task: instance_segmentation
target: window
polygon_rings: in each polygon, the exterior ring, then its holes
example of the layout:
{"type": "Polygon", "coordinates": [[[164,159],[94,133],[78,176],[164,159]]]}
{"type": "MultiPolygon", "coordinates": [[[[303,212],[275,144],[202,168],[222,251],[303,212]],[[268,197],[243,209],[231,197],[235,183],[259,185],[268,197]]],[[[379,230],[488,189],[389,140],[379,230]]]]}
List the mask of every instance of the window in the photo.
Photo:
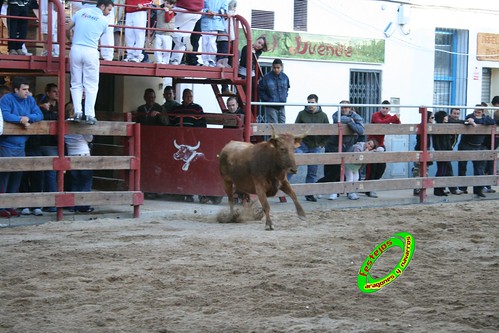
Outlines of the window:
{"type": "Polygon", "coordinates": [[[275,13],[272,11],[252,10],[251,17],[251,27],[257,29],[265,29],[274,30],[275,13]]]}
{"type": "MultiPolygon", "coordinates": [[[[350,100],[352,104],[377,104],[381,103],[381,71],[363,71],[351,70],[350,75],[350,100]]],[[[377,107],[360,107],[357,111],[364,119],[365,124],[366,123],[370,122],[372,114],[377,111],[377,107]]]]}
{"type": "Polygon", "coordinates": [[[436,105],[466,105],[467,85],[468,43],[468,31],[464,30],[449,29],[437,28],[435,34],[435,53],[434,76],[434,92],[433,103],[436,105]]]}
{"type": "Polygon", "coordinates": [[[294,0],[294,30],[297,31],[307,31],[307,8],[308,0],[294,0]]]}

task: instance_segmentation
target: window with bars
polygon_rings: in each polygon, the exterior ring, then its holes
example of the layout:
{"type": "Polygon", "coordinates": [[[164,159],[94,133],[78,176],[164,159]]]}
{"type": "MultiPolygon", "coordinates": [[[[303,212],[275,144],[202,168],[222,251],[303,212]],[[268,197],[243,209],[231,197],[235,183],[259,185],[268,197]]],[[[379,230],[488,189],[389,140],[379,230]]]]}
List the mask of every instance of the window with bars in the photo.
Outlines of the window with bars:
{"type": "Polygon", "coordinates": [[[435,32],[435,53],[434,76],[434,89],[433,104],[438,105],[466,105],[468,62],[468,31],[464,30],[437,28],[435,32]]]}
{"type": "Polygon", "coordinates": [[[265,29],[274,30],[275,14],[276,13],[272,11],[252,10],[251,15],[251,27],[257,29],[265,29]]]}
{"type": "MultiPolygon", "coordinates": [[[[350,102],[353,104],[377,104],[381,103],[381,71],[370,71],[350,70],[350,102]]],[[[357,111],[364,119],[365,124],[366,123],[370,122],[372,114],[377,111],[377,107],[360,107],[357,111]]]]}
{"type": "Polygon", "coordinates": [[[297,31],[307,31],[307,16],[308,12],[307,10],[308,0],[294,0],[294,30],[297,31]]]}

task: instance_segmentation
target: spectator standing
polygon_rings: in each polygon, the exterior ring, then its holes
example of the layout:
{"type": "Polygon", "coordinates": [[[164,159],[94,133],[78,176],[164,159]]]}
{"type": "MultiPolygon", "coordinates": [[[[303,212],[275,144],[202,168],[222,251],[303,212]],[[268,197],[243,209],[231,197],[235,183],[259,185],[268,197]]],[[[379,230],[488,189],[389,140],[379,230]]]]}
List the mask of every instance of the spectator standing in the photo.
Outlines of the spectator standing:
{"type": "Polygon", "coordinates": [[[95,113],[95,104],[97,96],[99,81],[99,63],[98,42],[103,33],[105,33],[108,26],[108,22],[105,16],[108,16],[113,6],[113,0],[98,0],[96,7],[83,8],[75,13],[67,27],[68,38],[71,38],[71,31],[74,27],[74,33],[70,55],[71,87],[71,93],[74,104],[74,109],[75,113],[74,118],[77,121],[83,120],[82,103],[83,90],[85,90],[86,96],[85,101],[86,123],[93,126],[96,122],[95,113]]]}
{"type": "MultiPolygon", "coordinates": [[[[45,93],[40,102],[40,108],[43,114],[45,120],[51,120],[58,121],[58,101],[59,97],[58,86],[53,83],[48,83],[45,88],[45,93]]],[[[58,156],[58,141],[57,136],[44,136],[40,136],[40,150],[41,156],[58,156]]],[[[57,192],[57,172],[53,170],[43,171],[43,192],[57,192]]],[[[52,212],[56,212],[56,207],[46,207],[45,210],[52,212]]]]}
{"type": "MultiPolygon", "coordinates": [[[[316,123],[329,124],[327,114],[323,112],[321,107],[316,105],[309,105],[299,112],[295,121],[295,123],[307,124],[308,123],[316,123]]],[[[294,152],[298,154],[315,153],[321,153],[324,146],[325,146],[328,136],[308,135],[302,139],[300,146],[294,152]]],[[[317,180],[318,165],[307,164],[306,183],[315,183],[317,180]]],[[[307,98],[307,103],[318,103],[318,96],[315,94],[310,94],[307,98]]],[[[316,202],[317,200],[314,195],[306,195],[305,198],[308,201],[316,202]]]]}
{"type": "MultiPolygon", "coordinates": [[[[268,48],[265,36],[259,36],[255,41],[252,46],[252,55],[253,53],[258,60],[263,52],[267,52],[268,48]]],[[[241,50],[239,64],[239,68],[238,73],[241,78],[245,78],[246,76],[247,49],[247,45],[244,45],[241,50]]],[[[255,72],[256,64],[253,58],[252,63],[251,74],[253,78],[255,76],[255,72]]]]}
{"type": "MultiPolygon", "coordinates": [[[[268,73],[259,81],[258,88],[259,97],[262,102],[269,102],[286,103],[290,84],[288,76],[283,71],[283,62],[279,59],[274,59],[272,66],[272,71],[268,73]]],[[[286,123],[285,106],[277,106],[267,105],[263,107],[266,117],[266,123],[286,123]]]]}
{"type": "Polygon", "coordinates": [[[28,28],[28,18],[30,14],[30,6],[31,0],[8,0],[7,16],[11,16],[24,17],[22,18],[11,18],[7,19],[7,23],[9,36],[8,47],[9,51],[9,55],[28,55],[26,51],[23,48],[23,43],[27,36],[28,28]]]}
{"type": "Polygon", "coordinates": [[[157,10],[157,23],[156,27],[159,29],[165,29],[163,30],[157,30],[155,34],[155,49],[160,49],[161,51],[154,51],[156,62],[160,64],[169,64],[170,60],[173,38],[172,38],[175,27],[175,14],[172,10],[177,0],[167,0],[159,7],[164,8],[161,10],[157,10]],[[165,30],[171,30],[169,31],[163,31],[165,30]]]}
{"type": "MultiPolygon", "coordinates": [[[[498,133],[495,133],[494,147],[493,148],[490,134],[485,137],[484,144],[485,148],[489,150],[497,150],[499,144],[498,133]]],[[[487,160],[485,162],[485,166],[484,175],[494,175],[497,173],[494,169],[494,160],[487,160]]],[[[488,193],[494,193],[496,192],[491,185],[488,185],[483,187],[483,192],[488,193]]],[[[493,107],[499,107],[499,96],[494,96],[491,102],[493,107]]],[[[495,114],[497,114],[499,110],[491,111],[491,118],[495,118],[495,114]]]]}
{"type": "MultiPolygon", "coordinates": [[[[448,116],[448,123],[460,124],[464,124],[465,120],[460,119],[461,111],[459,108],[452,108],[448,116]]],[[[451,150],[454,150],[454,148],[457,144],[459,140],[459,134],[452,134],[451,150]]],[[[464,193],[457,187],[449,187],[450,193],[451,193],[455,195],[460,195],[464,193]]],[[[450,165],[450,172],[453,176],[452,162],[450,165]]]]}
{"type": "MultiPolygon", "coordinates": [[[[371,117],[371,123],[376,124],[400,124],[400,116],[398,113],[393,115],[389,114],[390,110],[390,103],[387,99],[382,102],[383,106],[380,110],[374,113],[371,117]]],[[[386,169],[386,163],[372,163],[366,165],[366,175],[365,180],[377,180],[381,179],[386,169]]],[[[385,135],[381,134],[376,135],[372,135],[368,136],[368,140],[376,140],[378,147],[382,147],[384,151],[386,151],[385,142],[384,144],[385,135]]],[[[377,198],[378,196],[376,192],[372,191],[370,192],[366,192],[366,195],[370,197],[377,198]]]]}
{"type": "MultiPolygon", "coordinates": [[[[364,127],[363,118],[358,114],[349,106],[342,106],[339,111],[335,112],[332,117],[334,123],[340,123],[347,126],[354,133],[350,135],[343,135],[343,139],[342,143],[341,152],[350,152],[353,150],[353,146],[358,140],[358,138],[364,134],[364,127]]],[[[318,183],[327,182],[337,182],[340,180],[341,168],[337,163],[332,165],[324,165],[324,177],[323,177],[317,181],[318,183]]],[[[325,151],[327,153],[334,153],[339,152],[339,136],[335,135],[329,137],[328,141],[326,142],[325,151]]],[[[329,196],[328,200],[333,200],[337,199],[337,194],[334,193],[329,196]]],[[[342,100],[339,104],[350,104],[350,101],[346,100],[342,100]]]]}
{"type": "MultiPolygon", "coordinates": [[[[414,167],[413,165],[412,173],[413,177],[421,177],[421,171],[420,169],[422,165],[422,163],[418,162],[414,162],[414,167]]],[[[421,135],[419,134],[417,135],[416,136],[416,144],[414,148],[415,152],[416,151],[422,150],[421,135]]],[[[433,112],[429,111],[427,113],[427,123],[430,124],[434,122],[434,117],[433,112]]],[[[427,149],[429,149],[431,145],[431,137],[429,133],[427,136],[427,149]]],[[[421,189],[414,189],[412,194],[416,196],[421,194],[421,189]]],[[[428,166],[432,165],[433,164],[432,160],[427,163],[427,167],[426,174],[428,174],[428,166]]]]}
{"type": "MultiPolygon", "coordinates": [[[[21,77],[15,77],[12,82],[12,87],[14,92],[4,95],[0,101],[0,108],[4,121],[12,123],[19,124],[27,130],[29,129],[31,123],[38,122],[43,119],[43,115],[34,98],[30,96],[29,87],[29,81],[21,77]]],[[[29,136],[25,135],[2,135],[0,138],[0,157],[25,157],[25,144],[29,136]]],[[[17,193],[21,182],[22,172],[0,172],[0,193],[17,193]]],[[[0,209],[0,217],[20,216],[14,208],[0,209]]]]}
{"type": "Polygon", "coordinates": [[[144,99],[145,103],[137,108],[135,116],[136,120],[135,121],[143,125],[161,125],[160,119],[161,113],[163,109],[159,104],[155,102],[156,98],[155,91],[151,88],[147,88],[144,93],[144,99]]]}
{"type": "MultiPolygon", "coordinates": [[[[465,122],[465,120],[460,119],[461,115],[461,110],[458,108],[452,108],[450,111],[448,119],[448,123],[453,123],[464,124],[465,122]]],[[[458,143],[459,139],[459,134],[455,134],[454,136],[453,134],[453,147],[458,143]]]]}
{"type": "MultiPolygon", "coordinates": [[[[235,0],[231,0],[227,6],[227,17],[223,17],[224,27],[223,34],[219,34],[216,41],[217,45],[217,53],[227,54],[229,51],[229,43],[235,40],[234,23],[233,17],[236,13],[237,1],[235,0]]],[[[229,63],[229,55],[216,55],[217,67],[232,67],[229,63]]],[[[223,87],[221,91],[224,91],[223,87]]]]}
{"type": "MultiPolygon", "coordinates": [[[[201,19],[198,19],[195,24],[194,29],[193,27],[193,32],[199,32],[197,33],[192,33],[189,38],[192,49],[193,52],[197,52],[199,48],[199,41],[201,37],[201,19]]],[[[185,57],[185,63],[188,65],[195,66],[199,66],[203,65],[198,62],[198,55],[195,53],[188,53],[185,57]]],[[[172,61],[169,62],[172,64],[178,64],[176,63],[172,63],[172,61]]]]}
{"type": "MultiPolygon", "coordinates": [[[[93,135],[69,134],[65,135],[65,142],[68,156],[91,156],[90,151],[89,144],[93,139],[93,135]]],[[[70,170],[71,192],[91,192],[93,179],[93,170],[70,170]]],[[[85,205],[87,206],[74,206],[74,212],[88,213],[95,210],[91,206],[85,205]]]]}
{"type": "MultiPolygon", "coordinates": [[[[21,193],[34,193],[43,192],[44,182],[44,171],[23,171],[19,191],[21,193]]],[[[30,135],[25,144],[25,156],[29,157],[42,156],[40,147],[42,136],[38,135],[30,135]]],[[[28,215],[33,214],[36,216],[43,216],[42,207],[26,207],[21,210],[21,215],[28,215]]],[[[42,109],[41,105],[44,94],[39,94],[35,96],[35,100],[38,106],[42,109]]]]}
{"type": "MultiPolygon", "coordinates": [[[[186,51],[186,44],[187,40],[191,35],[190,31],[193,31],[195,24],[201,17],[200,13],[204,7],[204,0],[177,0],[176,7],[173,8],[176,12],[175,25],[178,32],[175,32],[173,36],[174,46],[174,51],[186,51]]],[[[174,65],[180,64],[184,54],[180,52],[173,52],[170,63],[174,65]]]]}
{"type": "Polygon", "coordinates": [[[217,35],[225,31],[224,17],[218,14],[227,15],[228,5],[227,0],[205,0],[204,3],[203,14],[201,18],[201,31],[203,32],[214,33],[212,34],[203,34],[202,42],[203,50],[202,59],[205,66],[216,67],[216,55],[212,54],[205,54],[208,53],[217,53],[217,35]]]}
{"type": "MultiPolygon", "coordinates": [[[[454,135],[452,134],[433,134],[432,137],[433,147],[435,151],[448,151],[452,150],[453,145],[454,135]]],[[[450,161],[437,161],[437,168],[436,177],[440,177],[453,176],[452,166],[450,161]]],[[[448,119],[449,117],[445,111],[439,111],[435,113],[435,122],[438,124],[448,123],[448,119]]],[[[440,187],[440,188],[434,187],[434,196],[447,196],[447,193],[445,192],[445,188],[440,187]]]]}
{"type": "MultiPolygon", "coordinates": [[[[478,134],[463,134],[458,146],[458,150],[475,150],[477,151],[485,149],[484,143],[486,135],[478,134]]],[[[473,113],[466,116],[466,123],[473,126],[482,125],[490,126],[495,124],[495,120],[484,114],[484,109],[478,109],[474,109],[473,113]]],[[[485,161],[472,160],[473,165],[474,175],[477,176],[484,175],[485,161]]],[[[459,167],[459,176],[466,176],[467,168],[467,161],[459,161],[458,165],[459,167]]],[[[480,197],[485,197],[483,190],[483,186],[473,186],[473,193],[480,197]]],[[[467,194],[467,187],[462,186],[460,190],[467,194]]],[[[483,105],[481,104],[476,104],[477,108],[483,105]]]]}
{"type": "Polygon", "coordinates": [[[144,56],[142,52],[145,44],[146,29],[147,23],[147,12],[145,7],[151,4],[151,0],[125,0],[126,7],[125,10],[125,24],[128,28],[125,28],[125,38],[126,46],[132,48],[141,48],[139,49],[127,49],[127,55],[124,61],[141,63],[144,58],[144,56]],[[129,28],[131,27],[137,27],[135,28],[129,28]]]}
{"type": "MultiPolygon", "coordinates": [[[[48,20],[49,12],[49,4],[48,0],[39,0],[40,2],[41,28],[42,35],[44,40],[48,40],[48,34],[51,33],[51,38],[53,43],[51,52],[54,57],[59,56],[59,44],[57,44],[57,20],[58,14],[55,8],[55,5],[50,4],[52,8],[51,13],[51,25],[49,30],[49,18],[48,20]]],[[[45,47],[44,43],[44,49],[41,55],[45,57],[48,53],[48,51],[45,47]]]]}

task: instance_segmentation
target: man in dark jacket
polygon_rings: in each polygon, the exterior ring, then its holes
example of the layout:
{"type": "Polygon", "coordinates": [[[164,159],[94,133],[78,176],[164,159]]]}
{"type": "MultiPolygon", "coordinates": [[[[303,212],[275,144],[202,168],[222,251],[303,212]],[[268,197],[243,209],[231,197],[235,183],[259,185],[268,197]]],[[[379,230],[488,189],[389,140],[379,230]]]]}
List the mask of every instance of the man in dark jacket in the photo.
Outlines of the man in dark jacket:
{"type": "MultiPolygon", "coordinates": [[[[480,134],[463,134],[458,146],[458,150],[482,150],[486,149],[484,143],[486,135],[480,134]]],[[[474,109],[473,113],[466,116],[466,120],[465,124],[474,126],[481,125],[494,125],[495,121],[484,113],[484,109],[474,109]]],[[[485,161],[481,161],[474,160],[472,161],[475,176],[480,175],[484,175],[485,161]]],[[[467,161],[461,161],[458,163],[459,171],[459,176],[466,176],[467,166],[467,161]]],[[[473,193],[480,197],[485,197],[483,190],[483,186],[474,186],[473,193]]],[[[467,193],[467,187],[459,187],[465,193],[467,193]]],[[[477,107],[484,106],[481,104],[476,104],[477,107]]]]}
{"type": "MultiPolygon", "coordinates": [[[[274,59],[272,66],[272,71],[266,74],[258,83],[258,91],[259,97],[262,102],[269,102],[286,103],[290,84],[288,76],[283,71],[283,62],[279,59],[274,59]]],[[[284,106],[265,106],[264,108],[266,116],[266,123],[286,123],[285,109],[284,106]]]]}
{"type": "MultiPolygon", "coordinates": [[[[454,134],[436,134],[432,136],[433,147],[435,151],[453,151],[454,134]]],[[[453,173],[452,166],[450,161],[437,161],[437,168],[436,177],[452,177],[453,173]]],[[[449,118],[448,114],[444,111],[438,111],[435,115],[435,123],[449,123],[449,118]]],[[[447,196],[447,193],[445,192],[445,188],[440,188],[434,187],[434,196],[447,196]]],[[[454,194],[460,194],[454,186],[454,188],[450,187],[451,192],[454,194]]]]}
{"type": "MultiPolygon", "coordinates": [[[[328,117],[322,110],[320,106],[312,105],[304,107],[304,110],[300,111],[296,119],[295,123],[320,123],[329,124],[328,117]]],[[[328,138],[328,136],[313,135],[309,135],[304,137],[299,147],[295,151],[295,153],[320,153],[328,138]]],[[[307,168],[306,183],[315,183],[317,180],[317,175],[318,165],[308,165],[307,168]]],[[[316,94],[312,94],[307,97],[307,103],[318,103],[318,97],[316,94]]],[[[305,196],[306,200],[315,202],[318,200],[312,195],[305,196]]]]}

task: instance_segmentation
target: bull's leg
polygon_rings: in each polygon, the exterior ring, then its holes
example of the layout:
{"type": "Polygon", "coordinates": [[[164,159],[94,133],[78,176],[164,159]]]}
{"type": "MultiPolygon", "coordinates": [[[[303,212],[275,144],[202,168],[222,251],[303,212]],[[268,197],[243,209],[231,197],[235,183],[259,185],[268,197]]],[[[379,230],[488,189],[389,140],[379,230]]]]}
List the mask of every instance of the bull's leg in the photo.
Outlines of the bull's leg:
{"type": "Polygon", "coordinates": [[[298,216],[303,220],[305,219],[306,215],[301,205],[298,200],[296,195],[289,182],[286,178],[282,183],[280,187],[280,190],[287,194],[287,195],[291,197],[295,205],[298,216]]]}
{"type": "Polygon", "coordinates": [[[235,202],[234,197],[234,187],[232,181],[230,181],[224,180],[224,189],[228,197],[228,199],[230,207],[230,211],[231,215],[233,214],[233,210],[235,202]]]}
{"type": "Polygon", "coordinates": [[[272,222],[270,216],[270,206],[268,202],[267,197],[265,190],[262,187],[258,186],[256,188],[256,193],[258,197],[266,217],[266,224],[265,229],[268,230],[273,230],[273,227],[272,222]]]}

